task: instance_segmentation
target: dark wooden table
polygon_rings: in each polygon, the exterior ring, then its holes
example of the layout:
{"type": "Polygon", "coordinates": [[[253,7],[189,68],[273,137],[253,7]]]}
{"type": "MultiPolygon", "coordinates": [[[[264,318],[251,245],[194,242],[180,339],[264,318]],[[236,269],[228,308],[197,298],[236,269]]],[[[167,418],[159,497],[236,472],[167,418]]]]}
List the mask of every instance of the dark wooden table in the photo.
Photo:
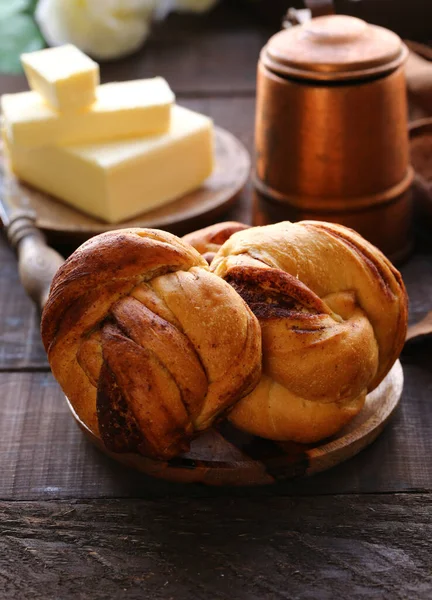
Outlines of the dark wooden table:
{"type": "MultiPolygon", "coordinates": [[[[51,375],[39,337],[39,316],[19,284],[14,255],[1,237],[0,241],[0,599],[136,598],[188,600],[241,599],[421,599],[432,599],[432,341],[413,343],[402,356],[406,382],[401,405],[388,428],[373,445],[352,460],[316,477],[258,489],[215,489],[164,483],[124,469],[98,452],[84,438],[68,412],[61,391],[51,375]]],[[[104,80],[161,74],[169,80],[181,103],[211,115],[217,124],[234,132],[252,152],[256,60],[261,47],[271,33],[253,17],[226,6],[205,17],[175,17],[157,28],[141,55],[103,67],[104,80]]],[[[411,321],[416,321],[432,308],[432,271],[430,250],[420,247],[402,269],[410,296],[411,321]]],[[[250,188],[228,217],[250,221],[250,188]]],[[[25,88],[22,77],[0,77],[0,93],[25,88]]]]}

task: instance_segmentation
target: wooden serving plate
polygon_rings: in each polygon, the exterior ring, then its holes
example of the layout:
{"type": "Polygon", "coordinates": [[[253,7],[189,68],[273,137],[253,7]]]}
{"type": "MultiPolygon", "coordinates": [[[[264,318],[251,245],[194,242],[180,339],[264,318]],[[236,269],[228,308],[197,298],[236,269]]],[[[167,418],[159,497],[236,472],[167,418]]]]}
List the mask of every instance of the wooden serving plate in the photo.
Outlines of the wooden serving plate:
{"type": "Polygon", "coordinates": [[[178,234],[182,234],[209,224],[233,203],[247,181],[250,170],[250,158],[246,149],[240,141],[228,131],[215,127],[215,170],[199,189],[184,196],[168,204],[150,211],[130,220],[115,224],[108,224],[91,217],[57,200],[53,197],[30,186],[20,182],[20,188],[37,214],[36,226],[47,234],[50,239],[81,242],[94,235],[110,230],[128,227],[139,227],[160,228],[178,234]]]}
{"type": "Polygon", "coordinates": [[[277,443],[240,432],[227,423],[218,426],[217,430],[211,430],[202,434],[192,442],[190,451],[168,462],[152,460],[135,454],[118,454],[107,451],[102,443],[79,418],[68,400],[69,407],[78,424],[90,440],[101,450],[122,464],[152,476],[182,483],[188,482],[203,483],[209,485],[256,485],[269,484],[281,480],[317,473],[328,469],[352,457],[374,441],[381,432],[400,401],[403,387],[403,374],[401,363],[397,361],[387,376],[377,389],[367,396],[365,406],[353,421],[335,436],[315,446],[308,446],[292,443],[277,443]]]}

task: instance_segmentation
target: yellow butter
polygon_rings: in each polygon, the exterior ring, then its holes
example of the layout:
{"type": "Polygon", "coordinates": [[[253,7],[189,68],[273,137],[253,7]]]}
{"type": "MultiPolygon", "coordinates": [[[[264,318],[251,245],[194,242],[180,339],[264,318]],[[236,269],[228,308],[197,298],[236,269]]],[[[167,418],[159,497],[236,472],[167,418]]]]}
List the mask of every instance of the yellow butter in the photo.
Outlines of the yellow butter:
{"type": "Polygon", "coordinates": [[[213,170],[213,148],[212,121],[207,117],[175,105],[172,110],[170,131],[166,134],[107,143],[81,146],[51,147],[29,149],[9,143],[9,148],[13,169],[19,178],[93,216],[111,223],[119,222],[169,202],[199,187],[213,170]]]}
{"type": "Polygon", "coordinates": [[[175,98],[166,81],[160,77],[150,79],[111,83],[98,86],[96,93],[96,100],[87,111],[68,113],[58,113],[50,108],[36,91],[2,95],[1,102],[3,120],[10,143],[30,147],[53,145],[68,145],[111,140],[165,132],[169,129],[171,107],[175,98]]]}
{"type": "Polygon", "coordinates": [[[83,110],[92,104],[96,98],[96,87],[99,83],[99,65],[73,45],[68,44],[63,46],[45,49],[21,55],[21,61],[31,89],[39,93],[52,108],[59,111],[68,111],[83,110]]]}

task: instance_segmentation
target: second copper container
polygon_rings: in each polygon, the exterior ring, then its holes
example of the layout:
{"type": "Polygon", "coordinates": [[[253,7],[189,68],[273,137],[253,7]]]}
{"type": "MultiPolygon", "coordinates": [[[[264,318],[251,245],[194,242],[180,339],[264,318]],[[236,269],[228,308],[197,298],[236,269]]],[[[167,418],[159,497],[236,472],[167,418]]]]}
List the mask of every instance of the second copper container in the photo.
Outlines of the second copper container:
{"type": "Polygon", "coordinates": [[[409,190],[413,175],[409,162],[406,97],[403,64],[407,55],[407,49],[396,34],[354,18],[339,15],[318,18],[275,35],[262,50],[258,68],[256,129],[256,165],[255,182],[257,193],[255,223],[259,224],[284,219],[317,219],[338,222],[354,228],[384,251],[395,261],[408,254],[411,244],[411,206],[409,190]]]}

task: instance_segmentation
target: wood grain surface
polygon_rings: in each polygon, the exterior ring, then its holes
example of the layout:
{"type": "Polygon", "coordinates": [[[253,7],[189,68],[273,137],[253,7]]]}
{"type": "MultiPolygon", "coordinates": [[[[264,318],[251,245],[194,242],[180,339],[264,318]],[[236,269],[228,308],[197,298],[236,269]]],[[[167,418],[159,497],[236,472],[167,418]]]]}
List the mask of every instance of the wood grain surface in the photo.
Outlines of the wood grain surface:
{"type": "MultiPolygon", "coordinates": [[[[312,477],[260,488],[216,489],[156,481],[120,466],[93,447],[79,431],[49,370],[39,337],[39,316],[20,286],[13,253],[0,238],[0,500],[0,599],[37,599],[149,598],[168,600],[258,599],[333,600],[341,598],[384,600],[425,600],[432,597],[430,540],[432,536],[431,510],[432,472],[432,343],[430,338],[410,342],[402,356],[406,384],[400,405],[387,428],[371,446],[344,464],[312,477]]],[[[252,152],[253,138],[255,69],[259,49],[271,31],[242,4],[229,1],[204,17],[190,16],[173,17],[159,25],[141,54],[101,67],[104,81],[152,75],[167,76],[182,104],[211,115],[217,124],[233,132],[252,152]]],[[[401,269],[410,295],[410,319],[413,324],[432,309],[432,250],[425,240],[401,269]]],[[[251,190],[250,185],[227,217],[251,222],[251,190]]],[[[24,78],[0,75],[0,93],[25,89],[24,78]]],[[[61,244],[65,255],[73,248],[61,244]]]]}
{"type": "Polygon", "coordinates": [[[264,511],[262,499],[241,498],[183,499],[67,502],[23,503],[0,503],[0,521],[3,535],[0,542],[0,579],[3,597],[30,600],[37,598],[56,600],[60,598],[184,600],[329,600],[349,598],[355,600],[430,600],[432,589],[430,538],[432,531],[432,496],[425,494],[266,498],[264,511]]]}
{"type": "MultiPolygon", "coordinates": [[[[0,373],[0,473],[0,499],[18,499],[148,497],[165,495],[210,496],[224,492],[196,485],[169,484],[132,471],[110,459],[96,449],[82,434],[70,414],[62,392],[50,373],[0,373]]],[[[404,365],[405,387],[400,406],[385,430],[371,446],[349,461],[327,472],[310,477],[263,488],[230,490],[229,494],[262,495],[311,493],[315,494],[373,492],[424,491],[432,489],[432,462],[428,459],[432,454],[432,413],[429,408],[432,383],[427,361],[422,364],[416,355],[409,355],[404,365]]]]}
{"type": "Polygon", "coordinates": [[[47,370],[48,366],[45,353],[40,339],[39,326],[40,318],[37,309],[25,292],[19,280],[16,258],[12,249],[8,247],[3,235],[0,239],[0,370],[13,370],[42,368],[47,370]]]}

